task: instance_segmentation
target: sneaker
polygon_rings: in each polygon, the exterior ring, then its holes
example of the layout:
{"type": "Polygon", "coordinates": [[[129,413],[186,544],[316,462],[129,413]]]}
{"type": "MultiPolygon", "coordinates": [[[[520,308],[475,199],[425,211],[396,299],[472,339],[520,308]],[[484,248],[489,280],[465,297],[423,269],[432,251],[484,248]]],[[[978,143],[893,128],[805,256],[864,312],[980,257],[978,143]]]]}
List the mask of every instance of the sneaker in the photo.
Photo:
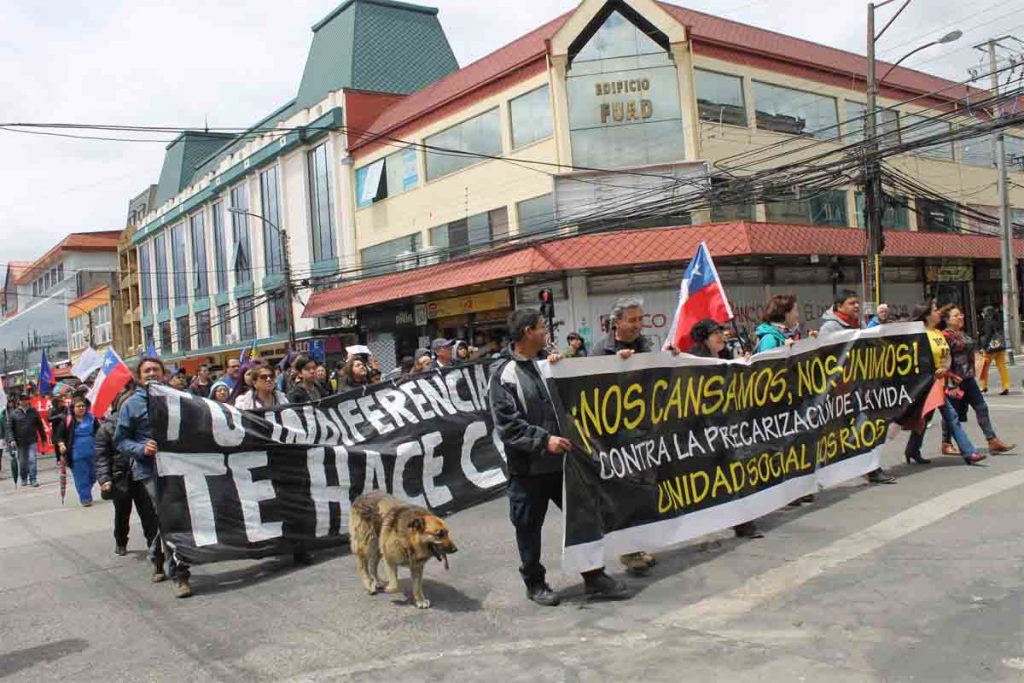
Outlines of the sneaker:
{"type": "Polygon", "coordinates": [[[314,562],[314,557],[308,550],[302,550],[293,553],[293,560],[296,564],[306,566],[312,565],[314,562]]]}
{"type": "Polygon", "coordinates": [[[155,583],[159,583],[164,581],[168,578],[163,570],[158,568],[153,570],[151,577],[151,582],[155,583]]]}
{"type": "Polygon", "coordinates": [[[867,478],[870,483],[877,484],[896,484],[896,478],[881,468],[879,468],[867,474],[867,478]]]}
{"type": "Polygon", "coordinates": [[[623,564],[629,574],[636,576],[642,576],[646,575],[650,567],[645,559],[643,552],[624,554],[620,558],[621,563],[623,564]]]}
{"type": "Polygon", "coordinates": [[[1001,396],[1005,396],[1009,395],[1010,392],[1009,389],[1003,389],[1005,390],[1001,391],[999,395],[1001,396]]]}
{"type": "Polygon", "coordinates": [[[92,506],[93,503],[90,499],[89,501],[85,501],[82,503],[82,507],[86,507],[87,508],[92,506]]]}
{"type": "Polygon", "coordinates": [[[126,556],[127,552],[126,545],[124,544],[115,544],[115,556],[126,556]]]}
{"type": "Polygon", "coordinates": [[[32,482],[32,487],[35,487],[37,488],[41,485],[37,482],[32,482]]]}
{"type": "Polygon", "coordinates": [[[960,456],[961,454],[959,448],[954,445],[950,442],[943,442],[941,447],[941,451],[942,455],[949,456],[960,456]]]}
{"type": "Polygon", "coordinates": [[[538,585],[527,588],[527,595],[528,599],[542,606],[556,606],[560,604],[560,596],[549,587],[545,582],[538,585]]]}
{"type": "Polygon", "coordinates": [[[625,583],[614,579],[603,572],[591,579],[585,579],[585,593],[588,598],[594,600],[619,600],[629,598],[630,594],[629,590],[625,583]]]}
{"type": "Polygon", "coordinates": [[[185,578],[179,578],[174,580],[174,591],[175,597],[180,599],[187,598],[192,596],[192,590],[189,579],[185,578]]]}
{"type": "Polygon", "coordinates": [[[964,459],[967,465],[973,465],[978,463],[986,459],[988,457],[984,454],[975,453],[964,459]]]}

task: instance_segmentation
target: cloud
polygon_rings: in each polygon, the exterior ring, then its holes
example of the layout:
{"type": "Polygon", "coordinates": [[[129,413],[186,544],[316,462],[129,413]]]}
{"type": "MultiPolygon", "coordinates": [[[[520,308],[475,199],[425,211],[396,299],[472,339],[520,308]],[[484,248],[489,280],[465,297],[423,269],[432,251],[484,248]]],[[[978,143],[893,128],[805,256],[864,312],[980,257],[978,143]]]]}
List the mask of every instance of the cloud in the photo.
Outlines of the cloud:
{"type": "MultiPolygon", "coordinates": [[[[296,94],[311,36],[310,26],[333,9],[337,0],[299,0],[286,4],[235,0],[190,4],[149,1],[67,0],[56,13],[51,5],[30,0],[7,0],[0,36],[0,63],[5,64],[5,85],[0,91],[0,120],[29,122],[54,121],[202,127],[207,119],[212,127],[250,125],[296,94]]],[[[0,243],[5,244],[0,261],[35,258],[68,232],[122,227],[129,199],[157,179],[165,146],[159,142],[129,143],[68,140],[0,132],[0,243]]],[[[956,27],[967,33],[957,44],[934,47],[909,61],[939,75],[960,81],[982,55],[969,48],[994,33],[1014,32],[1024,0],[973,5],[951,0],[914,1],[878,44],[881,56],[895,57],[956,27]]],[[[837,0],[826,5],[817,0],[689,0],[686,6],[863,54],[865,42],[865,8],[861,0],[837,0]]],[[[442,23],[461,65],[468,64],[577,5],[569,0],[436,0],[442,23]]],[[[883,22],[890,15],[891,6],[879,11],[883,22]]]]}

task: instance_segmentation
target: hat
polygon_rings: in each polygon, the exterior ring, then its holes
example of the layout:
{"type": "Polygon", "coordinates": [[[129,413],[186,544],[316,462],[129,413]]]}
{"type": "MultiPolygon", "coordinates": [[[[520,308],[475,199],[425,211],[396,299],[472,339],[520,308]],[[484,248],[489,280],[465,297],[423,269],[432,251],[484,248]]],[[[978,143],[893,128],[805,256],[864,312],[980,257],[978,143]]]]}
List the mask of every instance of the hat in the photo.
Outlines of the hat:
{"type": "Polygon", "coordinates": [[[415,352],[413,358],[414,358],[414,362],[418,362],[421,358],[425,356],[430,357],[430,351],[425,348],[418,348],[415,352]]]}
{"type": "Polygon", "coordinates": [[[454,341],[449,339],[441,338],[437,338],[432,341],[430,349],[435,352],[440,349],[449,347],[453,345],[454,341]]]}
{"type": "Polygon", "coordinates": [[[695,324],[691,330],[690,335],[694,342],[699,343],[704,343],[714,333],[720,331],[724,331],[725,327],[721,324],[709,318],[700,321],[695,324]]]}

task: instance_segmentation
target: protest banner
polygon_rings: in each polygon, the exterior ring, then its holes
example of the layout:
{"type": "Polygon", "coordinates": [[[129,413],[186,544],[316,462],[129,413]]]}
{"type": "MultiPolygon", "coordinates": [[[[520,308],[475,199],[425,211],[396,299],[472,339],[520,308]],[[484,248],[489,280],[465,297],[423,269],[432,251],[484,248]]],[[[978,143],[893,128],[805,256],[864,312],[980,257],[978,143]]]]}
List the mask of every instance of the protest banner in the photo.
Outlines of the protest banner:
{"type": "Polygon", "coordinates": [[[490,499],[506,485],[502,453],[492,439],[492,424],[487,398],[488,362],[466,365],[344,393],[313,403],[244,413],[232,407],[151,383],[149,391],[150,424],[158,450],[160,532],[184,559],[194,564],[231,559],[252,558],[291,553],[296,544],[309,548],[340,543],[347,535],[350,503],[365,491],[383,490],[444,515],[490,499]]]}
{"type": "Polygon", "coordinates": [[[760,517],[798,498],[875,470],[891,423],[904,419],[922,402],[934,383],[934,364],[923,326],[915,322],[841,333],[757,355],[750,361],[729,361],[656,353],[638,354],[627,360],[612,356],[542,364],[563,434],[576,446],[565,458],[565,523],[563,559],[564,571],[583,571],[604,566],[607,558],[626,553],[660,548],[760,517]]]}

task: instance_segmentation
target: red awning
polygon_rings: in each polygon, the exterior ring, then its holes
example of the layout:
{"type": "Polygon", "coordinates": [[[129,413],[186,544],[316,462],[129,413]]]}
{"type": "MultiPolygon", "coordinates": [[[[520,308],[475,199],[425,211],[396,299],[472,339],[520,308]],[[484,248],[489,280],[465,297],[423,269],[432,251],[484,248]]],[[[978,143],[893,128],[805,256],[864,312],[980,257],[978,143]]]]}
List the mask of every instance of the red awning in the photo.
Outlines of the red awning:
{"type": "MultiPolygon", "coordinates": [[[[765,255],[824,255],[857,256],[864,254],[864,231],[856,228],[835,228],[773,223],[749,223],[741,221],[706,225],[619,231],[569,237],[539,244],[510,245],[504,249],[432,266],[375,277],[314,294],[305,308],[303,317],[316,317],[343,310],[520,276],[587,269],[664,264],[689,260],[701,242],[706,241],[713,257],[765,255]]],[[[927,232],[886,231],[886,257],[919,258],[1000,259],[1000,240],[995,237],[927,232]]],[[[1014,244],[1018,258],[1024,258],[1024,243],[1018,239],[1014,244]]]]}

